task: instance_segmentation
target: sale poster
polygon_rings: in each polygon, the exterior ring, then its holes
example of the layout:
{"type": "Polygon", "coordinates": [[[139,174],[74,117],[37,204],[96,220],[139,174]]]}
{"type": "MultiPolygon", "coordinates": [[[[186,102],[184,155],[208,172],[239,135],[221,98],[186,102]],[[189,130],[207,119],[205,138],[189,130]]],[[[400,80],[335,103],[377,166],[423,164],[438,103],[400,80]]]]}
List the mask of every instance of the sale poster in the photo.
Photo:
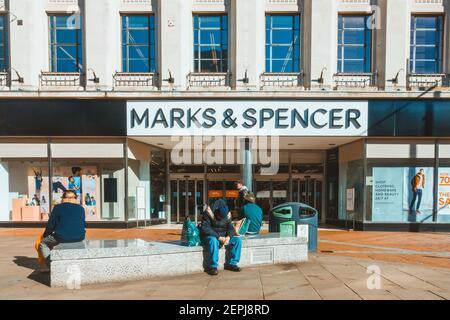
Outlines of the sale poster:
{"type": "Polygon", "coordinates": [[[439,168],[439,172],[438,195],[438,215],[437,220],[440,222],[450,222],[450,168],[444,168],[439,168]]]}

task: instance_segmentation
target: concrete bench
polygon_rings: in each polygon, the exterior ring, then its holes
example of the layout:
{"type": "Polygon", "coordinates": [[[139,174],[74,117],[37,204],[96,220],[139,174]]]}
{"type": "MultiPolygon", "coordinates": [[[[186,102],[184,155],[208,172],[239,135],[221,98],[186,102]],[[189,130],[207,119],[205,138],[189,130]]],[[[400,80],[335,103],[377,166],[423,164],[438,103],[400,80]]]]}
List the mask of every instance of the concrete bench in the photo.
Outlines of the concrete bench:
{"type": "MultiPolygon", "coordinates": [[[[132,239],[128,240],[89,240],[75,245],[65,244],[55,247],[51,253],[51,286],[53,287],[135,280],[164,276],[180,275],[203,272],[209,258],[203,247],[188,247],[180,245],[180,241],[164,242],[150,242],[139,239],[132,239]]],[[[240,267],[249,267],[267,264],[277,264],[303,262],[308,260],[307,238],[281,237],[276,233],[260,235],[243,237],[243,242],[240,267]]],[[[225,260],[225,250],[220,248],[219,261],[220,268],[222,268],[225,260]]]]}

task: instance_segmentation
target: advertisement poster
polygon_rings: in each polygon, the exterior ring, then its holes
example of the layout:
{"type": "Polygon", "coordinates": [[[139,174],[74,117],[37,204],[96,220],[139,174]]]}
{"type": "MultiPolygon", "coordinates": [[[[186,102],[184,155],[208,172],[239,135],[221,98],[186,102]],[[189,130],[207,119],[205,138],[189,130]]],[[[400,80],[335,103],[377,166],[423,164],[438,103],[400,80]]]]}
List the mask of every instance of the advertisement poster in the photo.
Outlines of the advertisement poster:
{"type": "Polygon", "coordinates": [[[432,222],[433,200],[433,168],[429,167],[400,167],[398,168],[388,167],[373,168],[373,188],[372,211],[372,221],[407,222],[432,222]]]}
{"type": "Polygon", "coordinates": [[[99,220],[100,204],[98,200],[100,192],[98,178],[97,168],[93,166],[78,167],[78,166],[69,167],[63,166],[54,167],[52,181],[53,205],[55,205],[61,202],[63,192],[67,190],[73,190],[77,195],[80,204],[84,206],[86,210],[86,217],[88,221],[99,220]]]}
{"type": "Polygon", "coordinates": [[[373,168],[373,179],[372,214],[372,221],[403,221],[403,181],[402,177],[404,172],[403,168],[373,168]]]}
{"type": "Polygon", "coordinates": [[[48,175],[48,167],[29,167],[27,175],[28,177],[28,203],[35,206],[40,206],[40,212],[45,214],[49,214],[49,198],[48,175]]]}
{"type": "Polygon", "coordinates": [[[450,222],[450,168],[439,168],[439,174],[438,197],[438,211],[437,222],[450,222]]]}

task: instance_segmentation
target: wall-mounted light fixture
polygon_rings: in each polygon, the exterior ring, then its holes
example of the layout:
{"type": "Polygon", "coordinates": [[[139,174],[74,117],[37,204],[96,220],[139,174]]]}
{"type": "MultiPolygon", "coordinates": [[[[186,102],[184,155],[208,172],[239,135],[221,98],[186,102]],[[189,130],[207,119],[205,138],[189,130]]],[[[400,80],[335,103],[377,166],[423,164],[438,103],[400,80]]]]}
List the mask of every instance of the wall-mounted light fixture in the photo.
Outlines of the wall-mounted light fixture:
{"type": "Polygon", "coordinates": [[[93,74],[94,78],[90,79],[88,79],[88,81],[92,81],[97,84],[100,82],[100,78],[96,76],[96,75],[95,71],[91,68],[89,68],[88,71],[91,70],[93,74]]]}
{"type": "Polygon", "coordinates": [[[396,76],[394,78],[386,80],[389,82],[391,82],[395,85],[399,84],[398,83],[398,80],[400,72],[405,70],[402,67],[396,74],[396,76]]]}
{"type": "Polygon", "coordinates": [[[169,74],[169,78],[165,79],[162,79],[162,81],[166,81],[170,84],[174,84],[175,79],[173,77],[171,73],[170,68],[168,71],[169,74]]]}
{"type": "Polygon", "coordinates": [[[320,84],[323,84],[324,83],[324,79],[323,74],[324,76],[324,71],[328,69],[325,67],[323,67],[321,71],[320,75],[318,79],[313,79],[310,81],[315,82],[316,82],[320,84]]]}
{"type": "Polygon", "coordinates": [[[16,69],[11,67],[11,68],[9,69],[14,70],[15,74],[16,72],[17,79],[13,79],[10,81],[14,81],[20,83],[24,83],[24,78],[20,76],[20,75],[16,69]]]}
{"type": "Polygon", "coordinates": [[[245,71],[244,78],[236,80],[242,82],[245,84],[248,84],[249,82],[248,73],[247,68],[245,71]]]}

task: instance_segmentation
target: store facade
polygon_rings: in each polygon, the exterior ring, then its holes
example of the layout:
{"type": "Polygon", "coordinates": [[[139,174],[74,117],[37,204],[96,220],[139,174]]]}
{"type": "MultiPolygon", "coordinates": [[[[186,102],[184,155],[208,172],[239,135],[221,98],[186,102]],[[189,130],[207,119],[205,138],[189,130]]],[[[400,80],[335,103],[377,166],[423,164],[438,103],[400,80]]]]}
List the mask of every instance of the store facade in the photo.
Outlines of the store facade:
{"type": "Polygon", "coordinates": [[[0,101],[0,222],[2,226],[33,226],[44,225],[52,206],[58,203],[64,189],[76,190],[86,210],[88,225],[92,227],[129,227],[159,223],[182,223],[187,215],[198,221],[203,205],[225,198],[233,210],[236,193],[234,182],[242,178],[257,196],[266,216],[271,208],[288,201],[304,202],[318,208],[322,222],[368,230],[450,230],[450,135],[448,101],[441,99],[399,100],[299,99],[295,100],[203,99],[137,100],[107,99],[9,99],[0,101]],[[425,176],[419,207],[410,181],[422,168],[425,176]]]}

